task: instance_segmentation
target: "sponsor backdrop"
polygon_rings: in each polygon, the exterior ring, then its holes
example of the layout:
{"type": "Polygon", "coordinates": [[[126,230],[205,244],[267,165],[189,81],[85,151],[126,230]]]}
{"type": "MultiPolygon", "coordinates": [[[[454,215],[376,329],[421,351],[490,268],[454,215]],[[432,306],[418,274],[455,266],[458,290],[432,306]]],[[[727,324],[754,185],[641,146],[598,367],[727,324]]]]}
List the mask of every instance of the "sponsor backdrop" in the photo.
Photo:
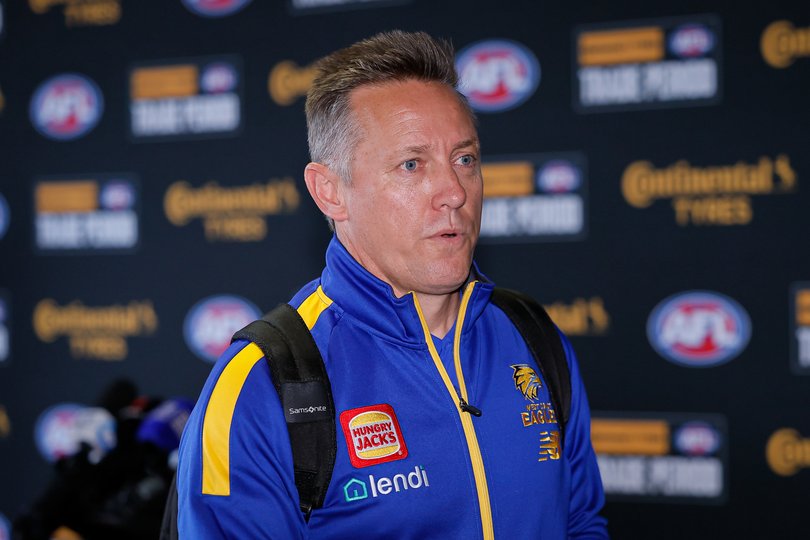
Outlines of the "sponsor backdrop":
{"type": "MultiPolygon", "coordinates": [[[[307,157],[303,102],[317,58],[374,32],[392,28],[421,29],[453,40],[464,92],[479,115],[486,182],[479,264],[496,283],[527,291],[544,303],[579,353],[594,412],[593,437],[606,487],[611,531],[618,538],[798,538],[810,535],[810,416],[806,413],[810,386],[810,134],[810,14],[802,2],[717,3],[713,2],[582,3],[386,0],[169,0],[141,2],[118,0],[0,0],[0,500],[0,537],[50,481],[53,461],[76,451],[79,440],[91,441],[90,459],[115,445],[114,420],[97,402],[112,380],[128,378],[149,395],[194,398],[232,332],[290,295],[319,273],[330,233],[303,188],[302,173],[307,157]]],[[[354,486],[345,498],[362,496],[354,486]]]]}

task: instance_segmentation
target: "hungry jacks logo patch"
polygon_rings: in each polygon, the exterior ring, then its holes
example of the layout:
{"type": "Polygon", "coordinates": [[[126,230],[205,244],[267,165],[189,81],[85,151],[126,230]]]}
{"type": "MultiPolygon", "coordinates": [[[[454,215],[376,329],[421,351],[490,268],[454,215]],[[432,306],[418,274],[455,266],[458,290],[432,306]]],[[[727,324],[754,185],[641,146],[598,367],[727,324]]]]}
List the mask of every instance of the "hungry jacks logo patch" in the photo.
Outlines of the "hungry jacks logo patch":
{"type": "Polygon", "coordinates": [[[408,453],[396,415],[392,407],[387,404],[379,404],[343,411],[340,415],[340,421],[347,445],[349,455],[352,465],[357,468],[361,468],[406,458],[408,453]]]}

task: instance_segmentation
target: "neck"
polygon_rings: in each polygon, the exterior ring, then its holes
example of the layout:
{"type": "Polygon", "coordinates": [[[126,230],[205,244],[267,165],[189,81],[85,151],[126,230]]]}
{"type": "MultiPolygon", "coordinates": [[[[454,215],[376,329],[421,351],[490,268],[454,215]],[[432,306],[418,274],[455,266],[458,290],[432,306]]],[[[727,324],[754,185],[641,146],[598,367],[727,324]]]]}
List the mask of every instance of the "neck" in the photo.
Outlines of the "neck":
{"type": "Polygon", "coordinates": [[[436,295],[421,293],[414,293],[418,299],[426,323],[431,334],[441,339],[445,336],[455,323],[460,305],[460,299],[458,293],[454,292],[447,294],[436,295]]]}

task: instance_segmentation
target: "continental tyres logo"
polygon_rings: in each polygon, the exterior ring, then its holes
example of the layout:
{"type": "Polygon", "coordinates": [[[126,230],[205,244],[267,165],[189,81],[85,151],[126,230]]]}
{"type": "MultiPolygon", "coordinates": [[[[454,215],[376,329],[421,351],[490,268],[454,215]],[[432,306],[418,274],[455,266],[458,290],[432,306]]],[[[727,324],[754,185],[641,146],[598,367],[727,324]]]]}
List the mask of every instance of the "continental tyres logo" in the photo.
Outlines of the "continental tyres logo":
{"type": "Polygon", "coordinates": [[[694,225],[698,226],[711,225],[729,226],[749,224],[753,218],[752,196],[793,193],[797,186],[797,176],[787,155],[781,154],[774,158],[763,156],[755,163],[738,162],[734,164],[700,167],[683,160],[663,168],[657,168],[649,161],[637,161],[630,164],[623,173],[621,187],[624,199],[631,206],[641,209],[651,206],[655,201],[670,199],[676,223],[681,226],[694,225]]]}
{"type": "Polygon", "coordinates": [[[63,6],[65,25],[69,27],[82,26],[101,26],[114,24],[120,21],[122,13],[121,0],[27,0],[32,12],[38,15],[44,15],[54,7],[63,6]]]}
{"type": "Polygon", "coordinates": [[[587,298],[579,297],[570,302],[557,301],[551,304],[544,304],[544,308],[555,323],[567,336],[584,336],[603,335],[608,332],[610,325],[610,316],[604,305],[602,297],[593,297],[587,298]]]}
{"type": "Polygon", "coordinates": [[[766,457],[768,464],[773,472],[781,476],[791,476],[797,474],[802,468],[810,468],[810,439],[802,437],[797,430],[789,428],[782,428],[773,433],[766,444],[766,457]]]}
{"type": "Polygon", "coordinates": [[[237,186],[221,186],[216,182],[209,182],[200,187],[194,187],[186,181],[180,181],[171,185],[164,196],[164,209],[166,217],[174,225],[181,228],[193,220],[201,218],[206,239],[211,242],[218,241],[246,242],[261,241],[268,235],[266,216],[294,213],[298,208],[300,203],[300,194],[296,185],[292,178],[287,177],[280,179],[272,179],[266,182],[237,186]]]}
{"type": "Polygon", "coordinates": [[[780,20],[772,23],[765,28],[760,41],[760,47],[763,58],[772,67],[781,69],[791,66],[797,57],[810,57],[810,27],[796,28],[790,21],[780,20]]]}
{"type": "Polygon", "coordinates": [[[151,301],[132,301],[126,305],[95,306],[91,307],[77,301],[61,306],[51,299],[44,299],[36,305],[33,317],[33,325],[36,336],[43,342],[50,343],[61,337],[67,337],[71,356],[75,358],[84,358],[100,360],[124,360],[128,353],[127,338],[154,334],[158,327],[158,319],[151,301]]]}
{"type": "Polygon", "coordinates": [[[272,68],[268,77],[268,89],[271,99],[277,104],[281,106],[288,106],[293,104],[297,99],[306,95],[318,71],[313,64],[305,67],[300,67],[292,61],[282,61],[272,68]]]}

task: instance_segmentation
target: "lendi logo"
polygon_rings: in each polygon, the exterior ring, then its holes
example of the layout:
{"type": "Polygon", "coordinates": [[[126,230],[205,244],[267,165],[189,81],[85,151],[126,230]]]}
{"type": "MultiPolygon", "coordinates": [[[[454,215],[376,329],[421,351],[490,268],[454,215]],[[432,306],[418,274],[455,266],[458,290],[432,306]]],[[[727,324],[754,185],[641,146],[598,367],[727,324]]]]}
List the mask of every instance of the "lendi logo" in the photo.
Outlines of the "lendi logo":
{"type": "Polygon", "coordinates": [[[52,7],[60,5],[64,6],[64,15],[66,27],[92,25],[99,26],[115,24],[121,19],[122,11],[121,0],[28,0],[29,6],[34,13],[41,15],[49,11],[52,7]]]}
{"type": "Polygon", "coordinates": [[[313,64],[305,67],[300,67],[292,61],[282,61],[272,68],[268,77],[268,88],[269,94],[275,103],[281,106],[288,106],[295,102],[295,100],[306,95],[314,79],[317,74],[317,70],[313,64]]]}
{"type": "Polygon", "coordinates": [[[773,433],[767,443],[766,450],[766,456],[768,464],[774,473],[781,476],[794,476],[801,468],[810,468],[810,439],[801,437],[800,433],[794,429],[788,428],[782,428],[773,433]]]}
{"type": "Polygon", "coordinates": [[[752,196],[792,193],[797,187],[797,175],[791,166],[789,156],[782,154],[773,159],[763,156],[755,163],[738,162],[731,165],[707,166],[694,166],[684,159],[664,168],[657,168],[649,161],[635,161],[624,170],[621,186],[623,196],[628,204],[637,208],[647,208],[658,199],[671,199],[677,225],[745,225],[753,220],[752,196]]]}
{"type": "Polygon", "coordinates": [[[263,183],[224,187],[215,182],[209,182],[201,187],[194,187],[187,182],[181,181],[171,184],[164,197],[164,209],[167,219],[174,225],[180,227],[184,226],[194,219],[202,219],[205,236],[208,241],[228,241],[247,242],[264,240],[267,235],[267,225],[264,216],[293,213],[300,205],[300,196],[296,183],[289,177],[279,179],[272,179],[263,183]]]}
{"type": "Polygon", "coordinates": [[[101,360],[122,360],[128,355],[127,337],[142,336],[153,334],[158,327],[158,319],[151,300],[133,301],[126,305],[117,305],[89,307],[78,301],[74,301],[67,305],[61,306],[51,299],[43,299],[35,307],[33,318],[33,325],[36,336],[43,342],[50,343],[63,336],[68,338],[71,356],[75,358],[85,358],[101,360]]]}
{"type": "Polygon", "coordinates": [[[765,28],[760,41],[761,52],[764,59],[770,66],[781,69],[790,66],[797,57],[810,57],[810,27],[796,28],[790,21],[780,20],[772,23],[765,28]]]}

